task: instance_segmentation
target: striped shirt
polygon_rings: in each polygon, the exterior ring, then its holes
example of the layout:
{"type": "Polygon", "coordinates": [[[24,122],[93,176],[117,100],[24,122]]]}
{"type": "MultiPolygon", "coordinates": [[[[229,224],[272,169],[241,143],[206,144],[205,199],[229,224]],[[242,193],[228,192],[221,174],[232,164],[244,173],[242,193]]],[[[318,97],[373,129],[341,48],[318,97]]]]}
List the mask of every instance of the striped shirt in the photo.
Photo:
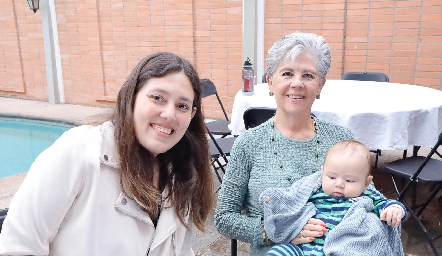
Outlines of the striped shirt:
{"type": "MultiPolygon", "coordinates": [[[[331,230],[339,224],[353,203],[354,198],[336,197],[325,194],[322,188],[318,190],[310,197],[309,202],[312,202],[316,208],[316,215],[313,217],[319,219],[326,223],[326,228],[331,230]]],[[[372,199],[374,206],[374,213],[379,216],[381,211],[392,204],[397,204],[399,203],[395,200],[388,199],[378,192],[369,188],[360,195],[372,199]]],[[[315,238],[312,242],[298,245],[305,255],[324,255],[323,250],[324,243],[328,232],[327,232],[321,237],[315,238]]]]}

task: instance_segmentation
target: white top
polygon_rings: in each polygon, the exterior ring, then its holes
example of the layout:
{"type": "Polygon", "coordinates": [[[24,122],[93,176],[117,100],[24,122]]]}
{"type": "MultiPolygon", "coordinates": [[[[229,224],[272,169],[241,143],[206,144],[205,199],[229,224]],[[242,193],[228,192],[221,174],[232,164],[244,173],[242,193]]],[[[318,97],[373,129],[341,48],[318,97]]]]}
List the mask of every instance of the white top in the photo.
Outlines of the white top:
{"type": "Polygon", "coordinates": [[[114,140],[114,125],[109,121],[99,126],[81,126],[73,128],[63,134],[56,142],[37,157],[12,201],[0,235],[0,255],[39,255],[62,256],[93,256],[97,255],[116,256],[124,255],[183,256],[195,255],[191,249],[193,234],[191,233],[193,224],[189,215],[185,216],[183,221],[188,225],[189,230],[181,223],[175,212],[175,208],[170,206],[170,200],[166,199],[163,204],[156,228],[149,216],[133,199],[121,190],[119,168],[119,161],[114,140]]]}
{"type": "MultiPolygon", "coordinates": [[[[343,80],[327,80],[321,94],[321,99],[315,101],[312,107],[312,112],[320,119],[347,127],[353,132],[355,138],[371,149],[392,150],[404,150],[410,145],[433,147],[442,129],[442,91],[420,86],[405,84],[381,82],[343,80]]],[[[253,96],[245,96],[240,90],[235,97],[232,112],[230,129],[234,135],[238,135],[245,131],[243,116],[244,111],[251,107],[269,107],[276,108],[276,103],[274,97],[270,96],[267,84],[257,84],[253,96]]]]}

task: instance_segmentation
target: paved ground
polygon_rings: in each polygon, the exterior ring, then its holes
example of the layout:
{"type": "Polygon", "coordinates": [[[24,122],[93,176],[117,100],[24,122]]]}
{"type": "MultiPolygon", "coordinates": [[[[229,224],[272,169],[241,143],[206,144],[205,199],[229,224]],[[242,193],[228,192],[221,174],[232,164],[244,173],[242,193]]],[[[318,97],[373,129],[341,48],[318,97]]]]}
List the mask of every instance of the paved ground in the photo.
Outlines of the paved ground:
{"type": "MultiPolygon", "coordinates": [[[[112,110],[107,108],[99,108],[65,104],[52,105],[48,103],[35,101],[22,100],[0,97],[0,115],[25,116],[42,118],[72,122],[78,124],[98,124],[106,120],[110,117],[112,110]]],[[[219,234],[214,227],[212,217],[207,222],[207,229],[204,233],[196,231],[193,247],[197,255],[230,255],[230,239],[224,237],[219,234]]],[[[406,255],[433,255],[412,220],[404,222],[403,226],[402,239],[406,255]]],[[[24,173],[0,179],[0,209],[8,206],[13,195],[18,188],[26,174],[24,173]]],[[[431,230],[442,233],[442,202],[439,200],[432,203],[423,218],[426,222],[430,223],[431,230]]],[[[378,189],[387,196],[393,198],[395,197],[391,182],[388,176],[377,168],[373,171],[374,181],[378,189]]],[[[386,162],[394,160],[402,157],[402,151],[382,151],[382,155],[380,158],[379,166],[386,162]]],[[[248,255],[248,245],[244,243],[238,242],[238,255],[248,255]]],[[[427,193],[429,188],[423,187],[419,189],[419,193],[427,193]]],[[[438,245],[442,253],[442,239],[439,239],[438,245]]]]}

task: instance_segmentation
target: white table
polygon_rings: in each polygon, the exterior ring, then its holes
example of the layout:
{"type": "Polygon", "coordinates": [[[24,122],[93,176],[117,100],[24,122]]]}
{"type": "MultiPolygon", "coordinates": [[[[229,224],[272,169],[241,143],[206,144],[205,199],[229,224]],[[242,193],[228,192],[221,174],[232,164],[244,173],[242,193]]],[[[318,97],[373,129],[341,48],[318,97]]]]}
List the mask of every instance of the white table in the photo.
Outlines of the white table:
{"type": "MultiPolygon", "coordinates": [[[[347,127],[352,131],[356,138],[369,148],[384,150],[404,150],[410,145],[429,147],[433,146],[442,130],[442,91],[415,85],[391,83],[344,80],[327,80],[321,94],[321,99],[315,101],[312,107],[312,112],[320,119],[347,127]]],[[[257,84],[253,96],[244,96],[240,90],[235,97],[232,112],[230,127],[233,135],[238,135],[245,131],[243,116],[244,111],[250,107],[269,107],[276,108],[274,97],[270,96],[267,84],[257,84]]]]}

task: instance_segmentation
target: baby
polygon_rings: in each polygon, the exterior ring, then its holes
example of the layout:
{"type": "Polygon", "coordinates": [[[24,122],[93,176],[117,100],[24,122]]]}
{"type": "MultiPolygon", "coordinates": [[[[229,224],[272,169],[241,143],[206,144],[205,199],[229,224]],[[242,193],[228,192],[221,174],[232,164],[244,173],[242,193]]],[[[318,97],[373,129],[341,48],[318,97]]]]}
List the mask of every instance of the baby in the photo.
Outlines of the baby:
{"type": "Polygon", "coordinates": [[[326,155],[322,169],[322,177],[320,172],[311,175],[294,183],[291,188],[271,188],[264,191],[261,195],[264,211],[264,226],[268,236],[273,242],[284,243],[271,248],[267,255],[340,255],[344,252],[348,255],[352,255],[351,250],[358,255],[374,255],[378,252],[388,253],[386,255],[403,255],[400,237],[400,223],[406,216],[406,209],[400,202],[386,198],[370,185],[373,178],[370,174],[370,152],[363,144],[353,140],[344,140],[331,147],[326,155]],[[317,238],[309,237],[310,230],[300,230],[310,217],[322,220],[326,226],[322,236],[317,238]],[[312,242],[296,245],[288,242],[297,237],[307,238],[312,242]],[[389,229],[371,222],[380,223],[379,218],[393,228],[389,229]],[[372,220],[370,212],[374,212],[378,217],[377,221],[372,220]]]}

